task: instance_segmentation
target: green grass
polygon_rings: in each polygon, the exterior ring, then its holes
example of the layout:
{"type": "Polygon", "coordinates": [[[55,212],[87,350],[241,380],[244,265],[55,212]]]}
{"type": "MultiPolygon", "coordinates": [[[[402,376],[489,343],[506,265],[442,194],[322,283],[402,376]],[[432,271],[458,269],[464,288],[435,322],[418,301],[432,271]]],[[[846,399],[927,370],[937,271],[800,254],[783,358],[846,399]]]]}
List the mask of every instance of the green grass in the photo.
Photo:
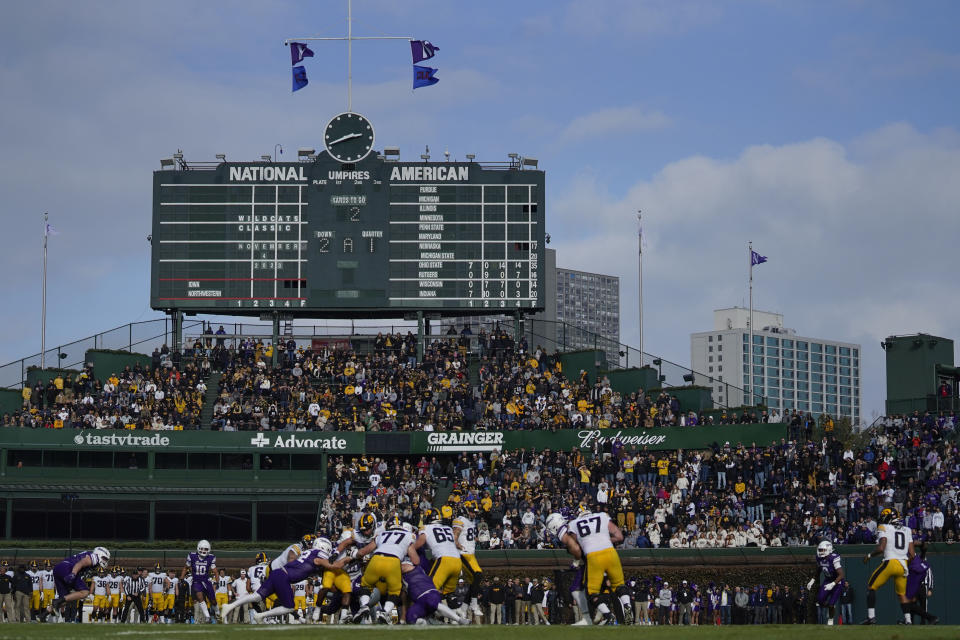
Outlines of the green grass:
{"type": "Polygon", "coordinates": [[[282,626],[252,626],[244,625],[216,626],[88,624],[81,625],[0,624],[0,638],[13,640],[43,638],[62,640],[112,639],[119,640],[182,638],[196,640],[264,637],[305,639],[314,640],[325,635],[346,640],[353,634],[360,634],[364,640],[401,640],[452,635],[468,640],[501,640],[504,632],[515,636],[510,640],[579,640],[583,638],[611,638],[632,639],[642,636],[646,640],[684,640],[688,638],[707,638],[711,640],[791,640],[802,636],[804,640],[832,640],[836,638],[863,640],[908,640],[912,638],[927,640],[954,640],[960,637],[960,627],[848,626],[835,627],[783,625],[712,627],[617,627],[613,628],[556,626],[546,627],[511,627],[489,626],[457,628],[446,626],[417,627],[401,626],[390,627],[282,626]]]}

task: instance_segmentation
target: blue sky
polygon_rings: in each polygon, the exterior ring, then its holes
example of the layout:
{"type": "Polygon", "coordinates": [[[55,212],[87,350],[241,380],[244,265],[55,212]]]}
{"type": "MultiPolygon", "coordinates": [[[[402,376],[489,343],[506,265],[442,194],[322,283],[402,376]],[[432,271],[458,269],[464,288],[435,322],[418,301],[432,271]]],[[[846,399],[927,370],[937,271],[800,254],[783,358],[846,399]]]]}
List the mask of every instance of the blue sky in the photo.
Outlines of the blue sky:
{"type": "MultiPolygon", "coordinates": [[[[799,333],[863,343],[864,418],[883,407],[884,367],[879,341],[885,335],[923,331],[960,338],[960,311],[952,261],[960,231],[959,43],[955,29],[960,13],[957,3],[593,0],[589,2],[482,2],[354,0],[355,34],[420,36],[438,44],[439,85],[411,92],[409,54],[404,42],[359,43],[354,50],[354,106],[377,126],[378,145],[399,146],[408,159],[430,150],[502,161],[510,151],[537,157],[547,173],[547,220],[560,265],[621,276],[622,340],[636,345],[635,209],[645,210],[645,347],[679,363],[689,363],[689,333],[710,328],[713,309],[746,302],[747,240],[771,260],[756,272],[755,306],[780,312],[799,333]]],[[[290,160],[298,146],[316,146],[328,116],[345,108],[345,44],[319,42],[308,65],[310,87],[291,94],[286,36],[344,34],[346,2],[57,2],[33,0],[6,3],[0,30],[0,211],[5,223],[0,245],[3,338],[0,362],[39,351],[41,213],[48,210],[61,234],[53,239],[49,269],[48,345],[66,342],[126,322],[156,317],[148,303],[151,172],[179,147],[189,160],[254,159],[282,144],[290,160]]]]}

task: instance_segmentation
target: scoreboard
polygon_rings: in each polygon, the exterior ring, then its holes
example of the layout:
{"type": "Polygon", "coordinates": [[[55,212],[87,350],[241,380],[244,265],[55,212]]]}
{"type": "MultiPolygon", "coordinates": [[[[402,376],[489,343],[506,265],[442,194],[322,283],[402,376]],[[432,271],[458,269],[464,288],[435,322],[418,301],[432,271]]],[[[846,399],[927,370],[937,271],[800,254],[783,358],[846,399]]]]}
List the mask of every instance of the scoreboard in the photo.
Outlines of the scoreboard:
{"type": "Polygon", "coordinates": [[[214,168],[166,170],[154,172],[151,274],[151,306],[155,309],[253,315],[273,310],[302,315],[347,315],[391,317],[406,311],[428,311],[448,315],[542,309],[545,304],[540,272],[544,256],[544,173],[516,166],[492,167],[473,162],[392,162],[372,154],[356,164],[341,164],[324,152],[312,162],[280,163],[221,163],[214,168]]]}

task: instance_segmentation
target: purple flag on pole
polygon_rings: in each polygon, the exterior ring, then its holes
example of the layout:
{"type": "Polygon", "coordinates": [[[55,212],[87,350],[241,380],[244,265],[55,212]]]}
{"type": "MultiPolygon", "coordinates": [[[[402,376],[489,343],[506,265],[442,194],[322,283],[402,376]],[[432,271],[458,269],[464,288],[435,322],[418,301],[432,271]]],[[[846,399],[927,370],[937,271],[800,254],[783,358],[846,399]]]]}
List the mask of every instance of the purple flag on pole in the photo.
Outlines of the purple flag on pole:
{"type": "Polygon", "coordinates": [[[758,265],[767,262],[768,258],[759,254],[756,252],[751,250],[751,266],[758,265]]]}
{"type": "Polygon", "coordinates": [[[415,63],[432,58],[439,49],[428,41],[413,40],[411,42],[410,41],[413,59],[414,64],[415,63]]]}
{"type": "Polygon", "coordinates": [[[305,57],[313,57],[314,53],[305,43],[291,42],[290,45],[290,49],[292,65],[296,65],[304,60],[305,57]]]}

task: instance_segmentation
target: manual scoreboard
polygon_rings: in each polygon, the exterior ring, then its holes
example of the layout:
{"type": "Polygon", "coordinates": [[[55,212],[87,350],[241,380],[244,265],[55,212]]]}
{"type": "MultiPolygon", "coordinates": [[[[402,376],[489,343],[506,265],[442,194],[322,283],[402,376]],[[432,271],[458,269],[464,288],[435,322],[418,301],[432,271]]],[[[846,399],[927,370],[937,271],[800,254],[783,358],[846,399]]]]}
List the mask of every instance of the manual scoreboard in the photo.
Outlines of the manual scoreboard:
{"type": "Polygon", "coordinates": [[[544,305],[541,271],[544,255],[544,172],[522,169],[517,163],[494,168],[474,162],[409,163],[388,161],[372,154],[353,164],[342,164],[323,152],[315,161],[292,163],[223,163],[208,169],[181,168],[154,172],[151,291],[151,306],[156,309],[251,314],[274,310],[305,315],[336,314],[395,316],[399,312],[420,310],[448,314],[540,310],[544,305]]]}

